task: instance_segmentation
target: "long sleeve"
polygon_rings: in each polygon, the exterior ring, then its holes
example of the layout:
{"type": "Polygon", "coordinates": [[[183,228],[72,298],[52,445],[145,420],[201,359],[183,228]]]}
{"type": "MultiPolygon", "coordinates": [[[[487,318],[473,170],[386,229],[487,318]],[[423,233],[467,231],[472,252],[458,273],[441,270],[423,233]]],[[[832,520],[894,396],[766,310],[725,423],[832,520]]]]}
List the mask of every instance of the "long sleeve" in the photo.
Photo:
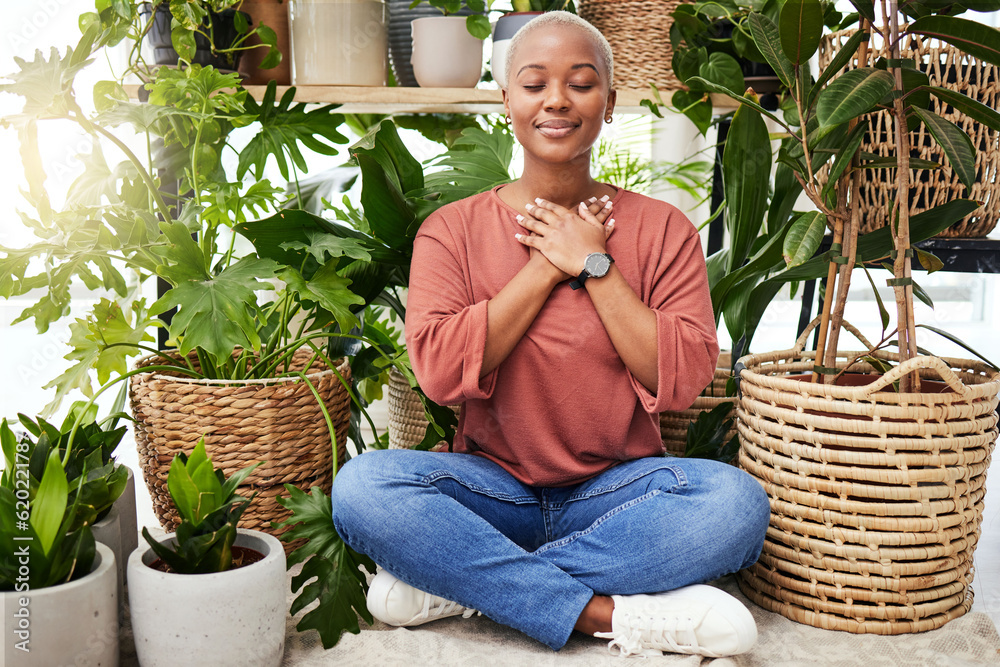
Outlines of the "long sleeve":
{"type": "Polygon", "coordinates": [[[440,404],[456,404],[471,398],[489,398],[493,391],[496,375],[495,371],[480,380],[487,333],[487,299],[475,301],[469,287],[468,260],[444,223],[443,215],[439,212],[429,217],[415,240],[407,302],[406,337],[410,359],[419,384],[428,397],[440,404]]]}
{"type": "Polygon", "coordinates": [[[703,389],[711,382],[719,353],[719,349],[704,259],[699,238],[693,227],[679,211],[674,213],[681,219],[667,226],[668,232],[676,234],[678,228],[687,228],[690,232],[676,250],[671,251],[669,239],[659,256],[650,258],[647,304],[656,314],[657,356],[657,395],[653,394],[630,374],[630,381],[645,410],[651,413],[688,408],[703,389]]]}

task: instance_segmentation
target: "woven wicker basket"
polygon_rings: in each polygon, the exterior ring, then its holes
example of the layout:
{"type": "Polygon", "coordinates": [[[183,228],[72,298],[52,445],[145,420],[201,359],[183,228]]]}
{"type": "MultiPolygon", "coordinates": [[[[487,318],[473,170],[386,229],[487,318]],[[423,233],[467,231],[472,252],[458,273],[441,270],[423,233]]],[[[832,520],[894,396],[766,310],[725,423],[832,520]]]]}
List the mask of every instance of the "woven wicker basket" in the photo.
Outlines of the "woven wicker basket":
{"type": "MultiPolygon", "coordinates": [[[[742,357],[739,406],[740,466],[759,480],[770,497],[771,519],[760,560],[739,574],[740,589],[756,603],[791,619],[817,627],[861,633],[896,634],[934,629],[967,612],[972,605],[972,558],[982,518],[986,472],[997,436],[997,409],[1000,375],[980,362],[929,357],[910,359],[881,376],[866,362],[856,362],[849,368],[852,387],[809,383],[816,353],[803,351],[810,326],[792,350],[742,357]],[[899,394],[892,391],[892,383],[913,370],[922,376],[922,393],[899,394]]],[[[836,366],[842,370],[856,353],[841,352],[836,366]]],[[[878,358],[898,362],[897,354],[877,352],[878,358]]]]}
{"type": "MultiPolygon", "coordinates": [[[[290,483],[306,491],[316,485],[328,492],[332,479],[332,450],[328,428],[320,407],[308,386],[297,378],[277,378],[245,381],[201,380],[161,371],[134,375],[130,380],[130,398],[140,465],[152,499],[154,512],[165,530],[172,532],[180,521],[167,489],[167,476],[175,454],[191,452],[202,436],[213,464],[228,476],[255,462],[262,462],[240,487],[241,496],[257,495],[240,519],[239,527],[277,534],[270,522],[285,520],[291,514],[275,501],[277,497],[288,495],[282,485],[290,483]]],[[[333,371],[315,361],[306,374],[320,395],[334,425],[337,439],[337,461],[341,466],[346,459],[346,439],[350,416],[350,397],[333,371]]],[[[301,371],[311,356],[311,351],[302,349],[293,356],[292,369],[301,371]]],[[[162,358],[152,354],[137,361],[136,368],[162,363],[162,358]]],[[[350,368],[345,358],[336,369],[349,382],[350,368]]]]}
{"type": "MultiPolygon", "coordinates": [[[[388,390],[388,419],[389,449],[411,449],[420,443],[424,438],[428,424],[422,403],[416,392],[411,389],[408,382],[402,374],[394,369],[390,371],[388,390]]],[[[447,443],[443,441],[432,447],[435,451],[446,447],[447,443]]],[[[461,406],[450,406],[457,416],[461,406]]]]}
{"type": "MultiPolygon", "coordinates": [[[[984,237],[992,231],[1000,218],[1000,133],[973,120],[932,96],[930,110],[957,125],[969,136],[977,149],[975,185],[967,191],[954,173],[944,154],[925,127],[910,133],[911,156],[933,161],[944,165],[936,170],[915,170],[911,172],[911,214],[916,214],[957,198],[967,198],[984,203],[981,207],[939,234],[938,237],[984,237]]],[[[914,58],[930,79],[930,84],[961,92],[993,109],[1000,107],[1000,68],[963,53],[951,46],[938,40],[912,36],[902,47],[902,58],[914,58]]],[[[862,173],[860,202],[862,226],[860,232],[865,233],[885,226],[897,195],[895,169],[866,169],[862,173]]],[[[871,128],[861,149],[884,157],[895,156],[894,125],[888,112],[881,111],[870,115],[871,128]]],[[[824,37],[819,50],[819,67],[824,69],[855,30],[844,30],[824,37]]],[[[826,167],[818,175],[824,180],[830,168],[826,167]]]]}
{"type": "MultiPolygon", "coordinates": [[[[696,421],[702,412],[710,411],[723,402],[737,403],[735,397],[726,397],[726,386],[731,376],[731,356],[725,352],[719,358],[712,382],[694,402],[690,408],[680,411],[670,411],[659,413],[659,419],[661,436],[666,453],[673,456],[683,456],[686,448],[688,427],[690,423],[696,421]]],[[[736,425],[725,437],[727,442],[736,435],[736,425]]]]}
{"type": "Polygon", "coordinates": [[[579,16],[595,26],[607,39],[612,49],[614,60],[614,85],[618,88],[647,90],[651,82],[661,90],[677,89],[682,87],[671,68],[672,48],[670,40],[671,14],[681,2],[676,0],[579,0],[578,7],[579,16]]]}

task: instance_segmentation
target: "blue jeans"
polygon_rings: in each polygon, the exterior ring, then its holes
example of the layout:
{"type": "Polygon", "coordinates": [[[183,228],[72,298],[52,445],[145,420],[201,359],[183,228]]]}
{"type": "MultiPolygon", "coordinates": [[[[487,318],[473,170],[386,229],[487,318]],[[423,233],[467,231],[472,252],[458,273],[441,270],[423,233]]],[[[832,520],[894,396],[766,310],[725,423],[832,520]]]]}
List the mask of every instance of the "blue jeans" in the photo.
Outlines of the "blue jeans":
{"type": "Polygon", "coordinates": [[[704,459],[647,458],[624,462],[574,487],[540,488],[524,485],[495,463],[476,455],[402,450],[369,451],[349,461],[337,475],[332,490],[334,526],[350,548],[366,554],[395,577],[419,589],[480,611],[497,622],[517,629],[557,650],[566,643],[580,614],[593,595],[625,595],[666,591],[716,578],[753,564],[760,553],[769,519],[768,498],[757,480],[732,466],[704,459]]]}

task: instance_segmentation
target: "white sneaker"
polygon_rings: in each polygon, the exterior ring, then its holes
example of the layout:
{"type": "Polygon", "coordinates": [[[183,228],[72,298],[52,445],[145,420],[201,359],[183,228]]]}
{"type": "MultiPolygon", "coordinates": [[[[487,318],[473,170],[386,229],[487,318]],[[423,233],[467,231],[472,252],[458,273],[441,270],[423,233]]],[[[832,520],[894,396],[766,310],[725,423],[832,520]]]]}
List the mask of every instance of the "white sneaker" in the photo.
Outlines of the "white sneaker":
{"type": "Polygon", "coordinates": [[[436,619],[460,615],[467,619],[478,612],[455,603],[419,590],[399,580],[381,567],[370,583],[367,599],[367,607],[375,618],[390,625],[403,627],[419,625],[436,619]]]}
{"type": "Polygon", "coordinates": [[[717,588],[699,584],[651,595],[612,596],[615,605],[612,617],[613,630],[609,633],[595,633],[596,637],[610,639],[609,650],[617,646],[621,655],[659,656],[664,652],[702,655],[712,657],[732,656],[746,652],[754,645],[757,637],[756,625],[750,612],[737,599],[717,588]]]}

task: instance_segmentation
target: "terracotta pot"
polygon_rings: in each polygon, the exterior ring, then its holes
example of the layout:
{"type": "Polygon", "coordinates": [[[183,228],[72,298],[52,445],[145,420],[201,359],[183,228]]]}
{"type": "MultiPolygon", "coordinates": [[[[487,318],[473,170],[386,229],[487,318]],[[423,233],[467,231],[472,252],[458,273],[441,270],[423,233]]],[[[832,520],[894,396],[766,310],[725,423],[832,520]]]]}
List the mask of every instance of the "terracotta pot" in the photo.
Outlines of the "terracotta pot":
{"type": "MultiPolygon", "coordinates": [[[[277,45],[282,55],[280,63],[275,67],[263,71],[259,66],[268,53],[267,48],[256,48],[245,52],[239,68],[240,73],[246,77],[244,83],[248,85],[264,85],[273,80],[279,85],[290,85],[292,81],[292,60],[289,21],[289,0],[259,0],[251,2],[243,2],[240,9],[250,15],[253,27],[264,25],[274,30],[277,37],[277,45]]],[[[247,42],[254,45],[262,43],[256,35],[247,42]]]]}

